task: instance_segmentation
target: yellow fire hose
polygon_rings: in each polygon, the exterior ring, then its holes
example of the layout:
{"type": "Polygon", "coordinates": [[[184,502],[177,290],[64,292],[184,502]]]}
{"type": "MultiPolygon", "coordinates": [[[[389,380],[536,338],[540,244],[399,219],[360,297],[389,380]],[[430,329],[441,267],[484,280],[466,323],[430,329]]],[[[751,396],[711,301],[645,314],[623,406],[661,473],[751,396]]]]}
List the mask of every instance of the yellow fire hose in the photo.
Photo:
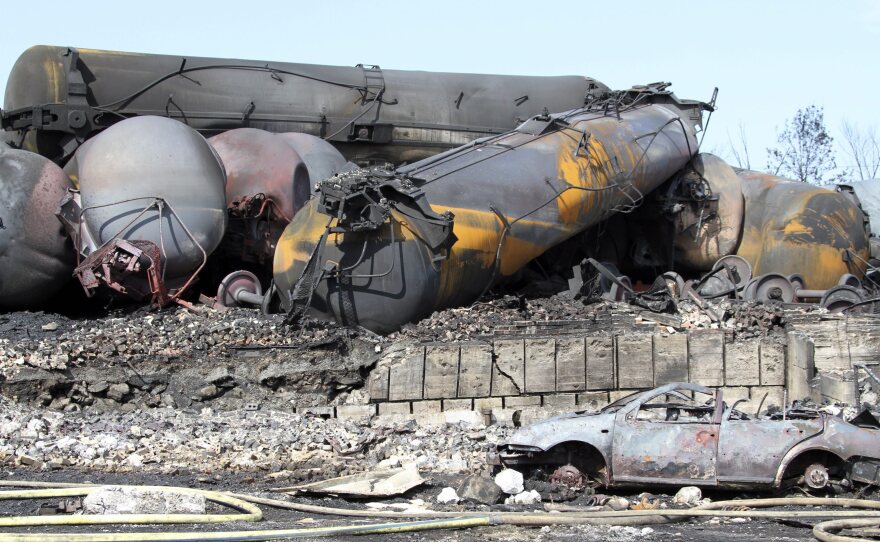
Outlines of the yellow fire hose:
{"type": "MultiPolygon", "coordinates": [[[[262,519],[262,512],[257,506],[226,494],[211,491],[187,488],[177,488],[165,486],[136,486],[140,489],[148,491],[172,491],[176,493],[201,494],[208,500],[237,510],[243,513],[211,514],[113,514],[55,515],[6,517],[0,517],[0,527],[19,527],[61,525],[101,525],[124,524],[178,524],[217,523],[231,521],[246,521],[255,522],[262,519]]],[[[36,489],[12,491],[0,491],[0,500],[8,500],[77,497],[87,496],[101,486],[84,486],[53,489],[36,489]]]]}
{"type": "MultiPolygon", "coordinates": [[[[20,534],[0,533],[0,542],[79,542],[83,541],[108,542],[177,541],[181,542],[273,540],[306,537],[395,533],[443,529],[455,529],[494,525],[530,526],[603,524],[636,525],[664,523],[697,517],[739,517],[785,519],[824,518],[842,518],[817,524],[812,532],[821,542],[863,542],[867,539],[835,535],[831,531],[880,525],[880,500],[794,497],[719,501],[688,510],[637,510],[553,513],[533,513],[503,512],[491,514],[468,512],[389,512],[378,510],[355,510],[318,506],[238,494],[165,486],[136,486],[144,489],[203,494],[208,500],[236,509],[244,513],[203,515],[175,514],[29,516],[13,518],[0,518],[0,526],[35,526],[42,525],[215,523],[230,521],[259,521],[263,516],[254,503],[304,512],[351,517],[390,518],[408,519],[429,518],[423,521],[315,528],[217,532],[107,533],[20,534]],[[795,506],[829,506],[861,509],[857,510],[808,510],[790,511],[724,510],[725,507],[752,507],[795,506]]],[[[86,495],[101,486],[39,482],[0,481],[0,487],[35,487],[56,489],[0,491],[0,500],[76,496],[86,495]]]]}

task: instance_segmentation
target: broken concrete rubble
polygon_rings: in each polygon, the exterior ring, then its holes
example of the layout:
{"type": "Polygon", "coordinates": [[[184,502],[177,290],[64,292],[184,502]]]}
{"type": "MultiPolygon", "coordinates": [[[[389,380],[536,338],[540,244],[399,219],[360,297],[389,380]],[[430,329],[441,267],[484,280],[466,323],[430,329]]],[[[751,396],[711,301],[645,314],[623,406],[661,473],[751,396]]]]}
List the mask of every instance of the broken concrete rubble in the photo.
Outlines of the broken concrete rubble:
{"type": "Polygon", "coordinates": [[[494,480],[501,490],[501,491],[510,495],[515,495],[523,492],[523,474],[513,469],[504,469],[494,476],[494,480]]]}
{"type": "Polygon", "coordinates": [[[478,474],[474,474],[467,477],[463,480],[457,491],[462,500],[471,500],[480,503],[489,505],[494,504],[499,500],[502,494],[501,488],[497,485],[493,479],[487,476],[478,474]]]}
{"type": "Polygon", "coordinates": [[[702,498],[702,493],[699,487],[691,486],[685,486],[678,490],[674,497],[673,502],[676,504],[681,504],[691,506],[697,505],[702,498]]]}
{"type": "Polygon", "coordinates": [[[440,504],[456,504],[461,500],[453,487],[444,487],[436,497],[436,502],[440,504]]]}
{"type": "Polygon", "coordinates": [[[206,514],[206,500],[203,494],[125,486],[106,486],[93,491],[82,500],[83,514],[206,514]]]}

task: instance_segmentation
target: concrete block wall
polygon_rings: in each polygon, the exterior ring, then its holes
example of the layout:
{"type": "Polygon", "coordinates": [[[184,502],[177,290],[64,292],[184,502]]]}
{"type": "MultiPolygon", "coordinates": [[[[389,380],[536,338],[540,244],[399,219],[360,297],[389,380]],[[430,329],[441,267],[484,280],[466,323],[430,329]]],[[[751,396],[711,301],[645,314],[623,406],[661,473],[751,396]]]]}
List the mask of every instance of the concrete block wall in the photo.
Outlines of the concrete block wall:
{"type": "Polygon", "coordinates": [[[597,409],[629,393],[677,381],[691,382],[724,389],[726,400],[746,399],[744,411],[753,412],[764,397],[762,411],[771,405],[782,406],[786,380],[786,344],[775,339],[757,339],[726,343],[724,333],[717,331],[695,331],[688,334],[632,333],[614,336],[602,335],[514,338],[497,339],[487,343],[436,344],[415,345],[384,360],[371,372],[367,387],[372,402],[378,404],[378,414],[436,412],[466,409],[497,412],[503,417],[506,411],[541,408],[548,410],[597,409]]]}

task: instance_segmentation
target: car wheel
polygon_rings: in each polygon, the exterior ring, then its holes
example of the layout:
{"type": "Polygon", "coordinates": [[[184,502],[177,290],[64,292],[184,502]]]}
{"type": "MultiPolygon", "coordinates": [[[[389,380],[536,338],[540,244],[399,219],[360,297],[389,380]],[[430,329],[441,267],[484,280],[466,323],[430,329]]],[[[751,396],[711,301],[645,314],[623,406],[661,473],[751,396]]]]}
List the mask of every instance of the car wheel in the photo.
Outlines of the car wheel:
{"type": "Polygon", "coordinates": [[[804,474],[804,482],[809,488],[817,490],[827,487],[830,481],[830,477],[827,469],[822,463],[813,463],[806,468],[804,474]]]}

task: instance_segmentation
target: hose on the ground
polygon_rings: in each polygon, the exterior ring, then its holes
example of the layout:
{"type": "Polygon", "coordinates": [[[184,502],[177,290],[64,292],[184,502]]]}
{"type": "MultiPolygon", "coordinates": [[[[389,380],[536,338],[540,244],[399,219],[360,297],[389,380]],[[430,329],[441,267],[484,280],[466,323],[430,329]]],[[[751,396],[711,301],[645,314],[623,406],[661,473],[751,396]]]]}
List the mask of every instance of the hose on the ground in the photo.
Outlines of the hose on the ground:
{"type": "Polygon", "coordinates": [[[186,542],[236,542],[278,540],[309,537],[309,538],[330,536],[405,533],[442,529],[457,529],[491,525],[491,520],[488,516],[471,518],[459,518],[410,522],[388,523],[295,529],[253,530],[206,532],[171,532],[149,533],[142,532],[124,533],[40,533],[12,534],[0,533],[0,541],[5,542],[186,542]]]}
{"type": "MultiPolygon", "coordinates": [[[[880,525],[880,502],[860,499],[798,497],[717,501],[691,509],[666,509],[548,513],[499,512],[490,514],[470,512],[391,512],[379,510],[355,510],[312,505],[239,494],[162,486],[134,486],[169,491],[203,493],[209,500],[241,510],[245,514],[228,514],[196,515],[197,521],[178,521],[190,514],[168,515],[102,516],[112,518],[99,523],[203,523],[240,520],[257,521],[261,516],[259,509],[251,504],[260,504],[303,512],[350,517],[393,518],[409,519],[432,518],[424,521],[300,529],[190,533],[186,532],[144,533],[104,533],[22,534],[0,533],[0,542],[78,542],[86,540],[98,542],[122,542],[173,541],[182,542],[274,540],[287,538],[413,532],[438,529],[456,529],[490,525],[535,526],[558,525],[641,525],[672,522],[695,517],[739,517],[780,519],[827,518],[844,518],[817,524],[813,531],[815,537],[824,542],[864,542],[864,539],[836,535],[828,531],[880,525]],[[730,507],[772,507],[777,506],[829,506],[862,509],[858,510],[805,510],[794,511],[724,510],[730,507]]],[[[44,482],[0,481],[0,486],[62,488],[58,490],[33,490],[0,492],[0,499],[75,496],[87,494],[101,486],[44,482]]],[[[41,525],[80,525],[92,522],[76,519],[90,516],[57,516],[56,520],[41,525]]],[[[17,526],[37,525],[21,521],[17,526]]],[[[5,518],[16,521],[22,518],[5,518]]]]}
{"type": "MultiPolygon", "coordinates": [[[[123,524],[178,524],[217,523],[231,521],[245,521],[254,522],[262,520],[262,511],[253,504],[227,494],[207,490],[161,486],[115,486],[119,487],[134,487],[146,491],[159,491],[202,495],[208,500],[236,510],[240,513],[208,514],[93,514],[71,515],[48,515],[5,517],[0,517],[0,527],[20,527],[62,525],[100,525],[123,524]]],[[[0,491],[0,500],[8,500],[77,497],[84,497],[97,490],[101,486],[84,486],[52,489],[34,489],[10,491],[0,491]]]]}
{"type": "Polygon", "coordinates": [[[814,526],[813,531],[814,537],[822,542],[874,542],[877,538],[863,538],[839,535],[831,532],[832,531],[836,532],[845,529],[853,529],[875,527],[880,526],[880,521],[873,519],[846,519],[842,520],[835,520],[822,522],[814,526]]]}

